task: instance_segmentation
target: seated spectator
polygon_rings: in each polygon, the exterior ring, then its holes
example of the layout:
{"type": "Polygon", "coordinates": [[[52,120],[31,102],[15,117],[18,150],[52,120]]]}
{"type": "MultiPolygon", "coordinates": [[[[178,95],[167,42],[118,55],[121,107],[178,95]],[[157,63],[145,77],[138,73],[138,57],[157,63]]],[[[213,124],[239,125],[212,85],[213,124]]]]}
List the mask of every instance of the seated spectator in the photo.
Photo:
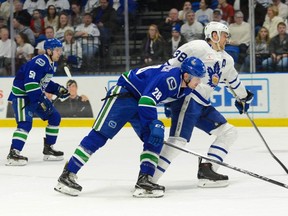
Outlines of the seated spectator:
{"type": "Polygon", "coordinates": [[[272,38],[270,42],[269,49],[271,55],[268,59],[264,60],[262,64],[264,68],[268,71],[287,72],[288,68],[288,35],[286,32],[286,25],[284,22],[280,22],[277,26],[278,34],[272,38]]]}
{"type": "Polygon", "coordinates": [[[229,25],[226,21],[222,19],[222,10],[217,8],[213,11],[213,16],[212,21],[220,22],[228,26],[229,25]]]}
{"type": "Polygon", "coordinates": [[[280,22],[283,22],[283,20],[279,15],[278,17],[279,11],[277,7],[278,6],[272,5],[267,8],[267,14],[265,18],[265,20],[263,26],[267,28],[269,32],[270,38],[270,39],[277,35],[278,33],[277,27],[280,22]]]}
{"type": "Polygon", "coordinates": [[[284,20],[286,20],[288,17],[288,5],[284,4],[286,3],[281,2],[281,0],[272,0],[274,6],[275,5],[278,9],[279,13],[278,16],[279,16],[284,20]]]}
{"type": "Polygon", "coordinates": [[[176,8],[172,8],[169,12],[168,16],[164,19],[166,20],[162,22],[159,24],[159,29],[160,33],[166,41],[170,38],[171,34],[171,31],[172,27],[176,25],[176,24],[183,25],[183,21],[178,18],[178,10],[176,8]]]}
{"type": "Polygon", "coordinates": [[[30,27],[34,34],[35,39],[35,43],[37,44],[41,41],[45,39],[45,29],[44,18],[43,20],[42,15],[40,11],[41,10],[36,9],[33,11],[33,15],[31,20],[30,27]]]}
{"type": "MultiPolygon", "coordinates": [[[[255,55],[256,67],[256,71],[262,71],[262,62],[270,56],[269,51],[269,45],[270,41],[269,32],[265,27],[262,27],[258,32],[256,37],[255,40],[255,55]]],[[[245,61],[244,68],[240,70],[242,71],[247,72],[251,72],[249,66],[250,68],[250,50],[248,47],[247,52],[247,58],[246,56],[245,61]]]]}
{"type": "Polygon", "coordinates": [[[85,13],[85,14],[83,18],[83,23],[77,26],[75,30],[75,38],[79,38],[78,39],[82,45],[83,60],[85,65],[93,65],[94,62],[95,64],[95,57],[99,50],[99,40],[100,32],[96,25],[92,22],[92,17],[90,13],[85,13]]]}
{"type": "Polygon", "coordinates": [[[181,29],[180,25],[176,24],[172,29],[171,34],[171,38],[168,40],[167,45],[168,46],[165,46],[167,50],[166,51],[166,59],[170,59],[173,55],[176,50],[181,46],[187,42],[184,36],[181,35],[180,30],[181,29]]]}
{"type": "MultiPolygon", "coordinates": [[[[44,46],[45,40],[44,40],[40,42],[39,42],[36,47],[35,50],[35,54],[37,55],[41,54],[45,54],[46,52],[44,48],[44,46]]],[[[45,28],[45,39],[50,39],[54,38],[54,28],[51,26],[49,26],[45,28]]]]}
{"type": "Polygon", "coordinates": [[[185,1],[183,5],[182,11],[181,9],[178,14],[178,19],[183,21],[183,23],[186,23],[186,12],[191,11],[192,9],[192,5],[190,1],[185,1]]]}
{"type": "Polygon", "coordinates": [[[59,13],[63,11],[67,13],[69,13],[70,7],[70,5],[69,0],[48,0],[46,4],[46,8],[47,8],[51,5],[54,5],[56,9],[57,13],[59,13]]]}
{"type": "Polygon", "coordinates": [[[76,81],[74,80],[68,80],[66,86],[66,87],[69,91],[70,95],[69,98],[63,101],[57,100],[54,104],[55,108],[59,111],[60,115],[65,118],[67,117],[74,118],[92,118],[93,116],[91,105],[87,96],[83,95],[79,96],[77,90],[78,92],[78,86],[76,81]]]}
{"type": "Polygon", "coordinates": [[[210,4],[210,0],[201,0],[200,3],[200,8],[195,13],[196,20],[202,24],[204,26],[210,22],[211,20],[212,22],[213,15],[213,11],[210,7],[209,9],[210,4]]]}
{"type": "Polygon", "coordinates": [[[187,22],[181,26],[181,33],[185,38],[188,42],[194,40],[198,39],[202,39],[203,37],[203,25],[199,22],[197,21],[195,17],[195,13],[192,11],[186,13],[186,20],[187,22]]]}
{"type": "Polygon", "coordinates": [[[27,10],[28,13],[32,16],[35,9],[39,10],[39,11],[44,18],[44,13],[46,6],[45,0],[25,0],[23,7],[23,10],[27,10]]]}
{"type": "Polygon", "coordinates": [[[87,4],[86,2],[84,9],[85,13],[90,13],[92,10],[100,5],[99,2],[99,0],[87,0],[87,4]]]}
{"type": "Polygon", "coordinates": [[[55,38],[59,39],[62,43],[64,40],[64,34],[66,30],[69,30],[74,31],[74,28],[69,24],[68,15],[66,12],[62,12],[59,16],[58,25],[56,26],[58,26],[55,33],[55,38]]]}
{"type": "Polygon", "coordinates": [[[25,22],[23,17],[19,16],[13,19],[13,24],[15,35],[20,34],[18,33],[22,32],[27,35],[28,39],[32,46],[36,45],[35,44],[35,39],[33,31],[27,26],[24,25],[25,22]]]}
{"type": "Polygon", "coordinates": [[[14,4],[14,12],[13,14],[14,18],[17,18],[18,16],[23,18],[22,21],[22,25],[29,27],[30,26],[31,18],[32,18],[30,14],[29,15],[28,11],[23,9],[23,3],[21,1],[17,0],[15,0],[13,4],[14,4]]]}
{"type": "Polygon", "coordinates": [[[79,72],[82,64],[82,48],[80,42],[75,40],[74,36],[74,32],[70,30],[66,30],[64,34],[63,51],[64,62],[68,65],[72,72],[79,72]]]}
{"type": "Polygon", "coordinates": [[[230,45],[239,47],[239,53],[238,60],[235,64],[235,69],[239,71],[241,67],[245,60],[246,54],[247,56],[247,51],[250,41],[250,32],[251,32],[250,28],[250,24],[247,24],[249,23],[243,21],[244,17],[243,18],[243,14],[241,11],[237,11],[234,17],[235,23],[230,24],[229,26],[230,34],[231,34],[230,45]]]}
{"type": "Polygon", "coordinates": [[[76,1],[72,1],[74,2],[71,2],[71,26],[75,29],[78,25],[82,24],[84,14],[84,10],[83,12],[80,2],[76,1]]]}
{"type": "Polygon", "coordinates": [[[46,10],[46,17],[44,18],[45,28],[49,26],[52,26],[54,29],[54,33],[58,27],[58,23],[59,17],[56,11],[56,7],[53,5],[49,5],[46,10]]]}
{"type": "Polygon", "coordinates": [[[142,58],[145,66],[146,65],[152,65],[159,64],[163,61],[165,49],[165,42],[159,32],[157,25],[153,24],[151,25],[150,25],[147,32],[147,36],[143,39],[142,44],[142,58]]]}
{"type": "Polygon", "coordinates": [[[17,35],[16,36],[16,42],[17,46],[16,51],[16,71],[25,63],[30,60],[31,60],[34,54],[34,48],[29,42],[27,35],[22,32],[21,32],[17,35]]]}
{"type": "Polygon", "coordinates": [[[234,22],[234,12],[235,14],[233,6],[231,4],[227,3],[227,0],[219,0],[219,5],[220,7],[218,8],[222,10],[222,19],[226,21],[229,25],[230,24],[234,22]]]}
{"type": "Polygon", "coordinates": [[[103,56],[107,56],[112,37],[112,34],[116,32],[117,31],[116,12],[114,8],[110,5],[108,0],[100,0],[100,6],[97,7],[92,10],[93,23],[96,24],[100,32],[100,39],[102,46],[102,54],[103,56]]]}
{"type": "Polygon", "coordinates": [[[10,17],[10,1],[6,1],[2,3],[0,9],[0,16],[2,16],[5,21],[5,25],[7,25],[7,22],[10,17]]]}
{"type": "Polygon", "coordinates": [[[15,41],[10,39],[9,38],[9,32],[8,28],[4,27],[3,26],[0,30],[0,39],[1,37],[0,44],[0,75],[4,76],[11,75],[11,58],[13,58],[15,57],[16,45],[15,41]]]}

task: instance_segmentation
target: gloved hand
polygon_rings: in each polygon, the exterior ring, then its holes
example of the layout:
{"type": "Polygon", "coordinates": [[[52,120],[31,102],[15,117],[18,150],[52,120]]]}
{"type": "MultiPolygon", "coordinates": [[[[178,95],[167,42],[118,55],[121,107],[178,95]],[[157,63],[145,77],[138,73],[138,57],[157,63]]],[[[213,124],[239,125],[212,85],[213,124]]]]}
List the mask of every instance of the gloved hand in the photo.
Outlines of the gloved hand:
{"type": "Polygon", "coordinates": [[[247,93],[247,97],[242,99],[239,99],[235,101],[235,105],[238,110],[240,114],[245,113],[248,111],[251,101],[253,100],[254,94],[247,90],[246,89],[247,93]]]}
{"type": "Polygon", "coordinates": [[[36,110],[36,112],[45,113],[46,115],[50,115],[53,109],[51,108],[53,107],[52,102],[44,95],[46,94],[42,94],[39,98],[38,101],[35,102],[30,105],[30,107],[31,111],[35,112],[36,110]]]}
{"type": "Polygon", "coordinates": [[[164,104],[164,111],[165,115],[167,118],[171,118],[172,114],[171,109],[169,104],[164,104]]]}
{"type": "Polygon", "coordinates": [[[58,90],[57,96],[61,99],[66,100],[70,95],[69,90],[68,92],[68,88],[67,90],[64,86],[59,85],[58,89],[57,92],[58,90]]]}
{"type": "Polygon", "coordinates": [[[165,128],[162,122],[158,120],[153,120],[149,126],[150,130],[150,134],[148,142],[153,145],[156,146],[162,145],[164,141],[164,134],[165,128]]]}

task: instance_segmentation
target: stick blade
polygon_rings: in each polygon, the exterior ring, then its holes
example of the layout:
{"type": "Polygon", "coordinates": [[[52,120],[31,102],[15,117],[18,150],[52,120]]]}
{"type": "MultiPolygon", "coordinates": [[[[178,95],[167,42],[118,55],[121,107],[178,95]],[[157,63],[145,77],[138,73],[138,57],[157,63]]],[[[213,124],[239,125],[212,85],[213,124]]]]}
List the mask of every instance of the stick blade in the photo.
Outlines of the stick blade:
{"type": "Polygon", "coordinates": [[[68,67],[66,66],[64,66],[64,70],[66,74],[69,79],[72,79],[72,76],[70,71],[68,67]]]}

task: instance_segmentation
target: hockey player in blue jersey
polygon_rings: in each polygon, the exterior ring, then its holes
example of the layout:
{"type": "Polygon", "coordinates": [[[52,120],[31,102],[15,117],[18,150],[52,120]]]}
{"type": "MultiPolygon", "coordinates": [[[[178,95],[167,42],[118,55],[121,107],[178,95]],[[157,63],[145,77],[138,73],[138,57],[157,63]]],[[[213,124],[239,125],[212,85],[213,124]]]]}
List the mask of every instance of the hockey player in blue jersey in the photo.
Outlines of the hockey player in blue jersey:
{"type": "MultiPolygon", "coordinates": [[[[230,146],[233,144],[237,137],[237,132],[234,126],[228,123],[224,116],[211,105],[210,98],[218,84],[223,84],[231,87],[238,96],[239,101],[235,100],[235,104],[240,114],[244,113],[249,109],[249,105],[253,98],[253,93],[247,90],[239,78],[237,72],[234,67],[234,62],[232,57],[226,53],[224,49],[230,34],[227,26],[218,22],[211,22],[205,26],[205,40],[195,40],[185,44],[178,48],[174,54],[173,58],[169,59],[167,65],[176,66],[180,66],[185,58],[193,56],[200,59],[205,65],[207,71],[205,77],[201,78],[201,82],[191,94],[175,102],[170,103],[166,108],[166,112],[169,117],[169,110],[172,119],[170,133],[169,137],[167,141],[177,146],[184,147],[190,140],[194,126],[210,135],[214,135],[215,139],[208,150],[208,157],[222,162],[229,151],[230,146]]],[[[197,174],[199,187],[222,187],[228,185],[228,176],[217,173],[219,165],[200,160],[197,174]]],[[[172,161],[180,152],[180,151],[164,144],[161,152],[158,166],[152,179],[153,183],[157,183],[172,161]]]]}
{"type": "Polygon", "coordinates": [[[199,83],[200,78],[204,76],[205,70],[203,63],[199,59],[192,57],[185,60],[180,68],[176,67],[160,65],[131,70],[123,74],[118,80],[117,84],[108,91],[103,105],[90,133],[83,139],[64,168],[63,172],[58,180],[58,184],[54,189],[59,192],[74,196],[78,195],[82,188],[75,180],[77,173],[81,168],[89,159],[95,151],[104,146],[108,139],[112,139],[128,121],[130,122],[136,133],[143,142],[143,151],[140,157],[140,171],[133,195],[135,197],[162,197],[164,194],[164,187],[157,184],[153,184],[150,180],[153,175],[158,162],[160,152],[163,145],[164,135],[164,125],[157,117],[157,112],[156,108],[157,104],[179,99],[190,93],[199,83]]]}
{"type": "Polygon", "coordinates": [[[63,152],[54,150],[53,146],[56,142],[58,134],[59,126],[61,119],[60,115],[51,102],[45,95],[45,92],[54,94],[61,98],[69,97],[68,89],[56,83],[51,80],[56,71],[57,63],[62,53],[62,43],[57,39],[47,39],[44,44],[44,49],[46,50],[46,54],[38,55],[22,66],[17,72],[13,82],[12,90],[9,96],[8,100],[12,102],[13,109],[15,114],[15,118],[17,123],[17,128],[13,134],[11,149],[7,157],[7,161],[6,165],[11,166],[22,166],[27,164],[28,158],[20,154],[25,144],[29,133],[32,128],[33,115],[34,113],[40,117],[44,121],[48,120],[48,124],[46,128],[46,136],[44,139],[44,149],[43,147],[44,160],[63,160],[63,152]]]}

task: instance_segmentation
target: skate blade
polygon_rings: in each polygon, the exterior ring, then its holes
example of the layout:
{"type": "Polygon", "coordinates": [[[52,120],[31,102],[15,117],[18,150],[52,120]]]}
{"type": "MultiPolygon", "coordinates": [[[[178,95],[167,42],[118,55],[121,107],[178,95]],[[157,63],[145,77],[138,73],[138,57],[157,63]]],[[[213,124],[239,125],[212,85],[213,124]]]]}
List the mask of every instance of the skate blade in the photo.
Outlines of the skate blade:
{"type": "Polygon", "coordinates": [[[73,196],[78,196],[80,192],[80,191],[69,187],[59,182],[58,183],[54,188],[55,191],[68,195],[73,196]]]}
{"type": "Polygon", "coordinates": [[[197,186],[203,188],[216,188],[225,187],[229,185],[229,184],[228,180],[224,180],[214,181],[206,179],[199,179],[198,184],[197,186]]]}
{"type": "Polygon", "coordinates": [[[21,160],[7,159],[7,162],[4,164],[7,166],[25,166],[27,164],[27,160],[21,160]]]}
{"type": "Polygon", "coordinates": [[[48,155],[44,155],[43,158],[44,161],[60,161],[64,160],[64,157],[62,156],[58,156],[48,155]]]}
{"type": "Polygon", "coordinates": [[[148,190],[138,188],[134,190],[133,197],[140,198],[159,198],[164,196],[164,191],[160,190],[146,191],[148,190]]]}

